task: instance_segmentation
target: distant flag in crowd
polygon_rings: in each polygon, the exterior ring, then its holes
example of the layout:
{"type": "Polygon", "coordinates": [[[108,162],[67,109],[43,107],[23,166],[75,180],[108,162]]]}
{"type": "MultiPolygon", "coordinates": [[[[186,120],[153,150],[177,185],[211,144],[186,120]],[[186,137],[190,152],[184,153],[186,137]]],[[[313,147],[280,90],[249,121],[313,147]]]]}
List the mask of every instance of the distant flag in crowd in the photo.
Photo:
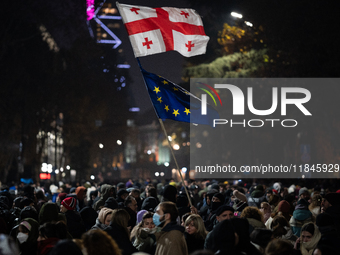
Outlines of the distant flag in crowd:
{"type": "Polygon", "coordinates": [[[215,109],[208,105],[207,110],[207,115],[201,115],[201,100],[180,86],[160,76],[146,71],[140,66],[143,77],[147,87],[148,92],[159,119],[169,119],[184,122],[209,125],[213,126],[213,119],[219,119],[218,113],[215,109]]]}
{"type": "Polygon", "coordinates": [[[154,8],[121,4],[116,3],[126,28],[134,51],[135,57],[140,57],[173,50],[177,51],[184,56],[189,57],[206,53],[206,47],[209,40],[209,37],[205,34],[202,21],[199,15],[192,9],[184,9],[170,7],[154,8]]]}

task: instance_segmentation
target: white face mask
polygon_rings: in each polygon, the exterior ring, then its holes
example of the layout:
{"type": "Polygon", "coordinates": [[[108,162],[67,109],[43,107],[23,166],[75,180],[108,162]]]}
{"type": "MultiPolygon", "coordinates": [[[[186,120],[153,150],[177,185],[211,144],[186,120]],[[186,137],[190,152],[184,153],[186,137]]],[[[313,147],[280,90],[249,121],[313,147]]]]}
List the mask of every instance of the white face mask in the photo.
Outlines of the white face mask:
{"type": "Polygon", "coordinates": [[[28,237],[28,235],[21,232],[19,232],[17,236],[17,238],[20,243],[21,244],[27,241],[28,237]]]}

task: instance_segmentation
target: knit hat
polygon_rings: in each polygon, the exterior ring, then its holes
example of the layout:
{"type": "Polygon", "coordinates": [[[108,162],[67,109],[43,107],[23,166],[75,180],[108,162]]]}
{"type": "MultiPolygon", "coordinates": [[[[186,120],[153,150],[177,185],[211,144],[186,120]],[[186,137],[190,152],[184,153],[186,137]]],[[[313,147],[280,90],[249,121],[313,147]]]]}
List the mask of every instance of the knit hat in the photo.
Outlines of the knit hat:
{"type": "Polygon", "coordinates": [[[141,222],[145,213],[149,212],[145,210],[142,210],[138,212],[137,215],[137,224],[141,222]]]}
{"type": "Polygon", "coordinates": [[[225,202],[225,198],[222,193],[216,193],[216,195],[215,193],[213,197],[217,197],[223,204],[225,202]]]}
{"type": "Polygon", "coordinates": [[[117,194],[117,196],[118,198],[125,194],[129,194],[129,192],[125,189],[120,189],[117,194]]]}
{"type": "Polygon", "coordinates": [[[65,199],[67,195],[67,193],[59,193],[58,196],[61,201],[65,199]]]}
{"type": "Polygon", "coordinates": [[[283,213],[289,213],[290,211],[290,205],[287,201],[283,200],[279,202],[278,207],[278,211],[282,212],[283,213]]]}
{"type": "Polygon", "coordinates": [[[63,205],[67,210],[71,210],[71,211],[75,210],[77,201],[76,200],[76,199],[72,197],[67,197],[69,198],[65,198],[62,202],[61,205],[63,205]]]}
{"type": "Polygon", "coordinates": [[[326,194],[325,199],[326,200],[333,206],[336,205],[340,205],[340,193],[333,192],[331,193],[326,194]]]}
{"type": "Polygon", "coordinates": [[[121,182],[117,184],[117,188],[121,189],[124,188],[125,188],[125,184],[122,182],[121,182]]]}
{"type": "Polygon", "coordinates": [[[302,187],[299,191],[299,195],[300,197],[303,193],[308,192],[309,193],[307,188],[305,186],[303,189],[302,187]]]}
{"type": "Polygon", "coordinates": [[[300,199],[297,203],[296,208],[295,206],[295,210],[308,210],[308,205],[309,205],[308,201],[304,199],[300,199]]]}
{"type": "Polygon", "coordinates": [[[222,205],[224,206],[220,206],[216,211],[216,216],[220,216],[223,212],[228,211],[232,211],[233,213],[235,212],[234,208],[226,205],[222,205]]]}
{"type": "Polygon", "coordinates": [[[153,197],[147,197],[143,202],[141,208],[142,210],[146,210],[152,212],[153,212],[155,208],[156,208],[158,204],[157,200],[153,197]]]}
{"type": "Polygon", "coordinates": [[[176,203],[176,200],[177,190],[174,186],[170,185],[165,185],[167,186],[164,186],[163,198],[166,199],[163,201],[170,201],[176,203]]]}
{"type": "Polygon", "coordinates": [[[82,200],[86,191],[86,188],[82,186],[80,186],[76,188],[75,192],[77,196],[78,200],[82,200]]]}
{"type": "Polygon", "coordinates": [[[117,209],[119,208],[117,207],[119,207],[117,202],[113,197],[109,197],[105,202],[104,207],[112,209],[112,210],[117,209]]]}

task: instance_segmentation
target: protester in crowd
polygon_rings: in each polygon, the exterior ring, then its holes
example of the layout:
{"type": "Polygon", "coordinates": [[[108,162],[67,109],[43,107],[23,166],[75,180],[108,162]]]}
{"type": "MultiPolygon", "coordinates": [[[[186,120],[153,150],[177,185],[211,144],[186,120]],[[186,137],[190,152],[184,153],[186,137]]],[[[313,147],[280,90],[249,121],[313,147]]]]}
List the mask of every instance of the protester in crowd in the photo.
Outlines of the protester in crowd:
{"type": "Polygon", "coordinates": [[[314,223],[310,222],[303,225],[301,229],[301,235],[297,240],[293,249],[300,250],[302,255],[308,255],[312,254],[318,243],[321,238],[321,234],[318,229],[318,228],[314,223]]]}
{"type": "Polygon", "coordinates": [[[37,252],[37,239],[39,235],[39,225],[37,221],[31,218],[26,218],[20,222],[18,229],[17,238],[19,245],[21,253],[21,255],[25,255],[36,254],[37,252]]]}
{"type": "Polygon", "coordinates": [[[163,202],[168,201],[172,202],[176,204],[177,198],[177,191],[176,187],[175,187],[172,185],[165,185],[163,191],[163,198],[162,200],[163,202]]]}
{"type": "Polygon", "coordinates": [[[39,236],[37,240],[38,244],[38,255],[44,255],[48,254],[55,245],[60,239],[65,239],[67,235],[67,228],[65,224],[63,223],[50,223],[48,222],[39,227],[39,236]]]}
{"type": "Polygon", "coordinates": [[[145,252],[151,254],[153,254],[155,250],[155,246],[154,245],[156,241],[154,234],[160,229],[156,228],[155,229],[155,224],[153,222],[153,213],[145,211],[140,222],[135,226],[131,232],[131,241],[136,249],[141,252],[145,252]]]}
{"type": "Polygon", "coordinates": [[[146,197],[148,198],[144,199],[142,205],[141,210],[146,210],[152,212],[154,212],[155,209],[159,203],[157,202],[158,200],[156,198],[152,197],[146,197]]]}
{"type": "Polygon", "coordinates": [[[125,255],[132,254],[133,252],[137,252],[137,250],[132,244],[130,240],[130,232],[128,229],[128,224],[130,217],[127,211],[123,209],[116,209],[112,211],[111,222],[108,229],[107,227],[105,231],[115,240],[119,247],[122,251],[122,254],[125,255]]]}
{"type": "Polygon", "coordinates": [[[315,218],[321,213],[321,209],[322,197],[320,194],[317,194],[313,195],[311,203],[308,207],[308,208],[311,212],[314,218],[315,218]]]}
{"type": "Polygon", "coordinates": [[[75,191],[76,197],[76,198],[78,201],[79,211],[83,208],[85,207],[86,199],[86,188],[84,186],[81,186],[77,187],[75,191]]]}
{"type": "Polygon", "coordinates": [[[242,218],[246,219],[249,223],[250,228],[249,229],[249,235],[254,229],[261,228],[266,228],[266,227],[263,222],[263,215],[260,210],[256,207],[252,206],[247,206],[242,212],[240,216],[242,218]]]}
{"type": "Polygon", "coordinates": [[[124,203],[126,198],[127,197],[129,196],[129,192],[125,189],[120,189],[117,193],[117,198],[116,200],[119,205],[119,207],[124,207],[124,203]]]}
{"type": "Polygon", "coordinates": [[[99,229],[104,230],[109,227],[109,226],[111,222],[112,214],[113,210],[109,208],[103,207],[100,211],[96,220],[96,224],[91,228],[94,229],[99,229]]]}
{"type": "Polygon", "coordinates": [[[305,199],[307,201],[309,200],[310,194],[307,188],[305,187],[301,188],[299,191],[298,200],[303,199],[305,199]]]}
{"type": "Polygon", "coordinates": [[[119,255],[126,254],[130,254],[132,253],[127,253],[121,252],[121,250],[114,239],[108,234],[106,232],[99,229],[93,229],[83,234],[82,238],[83,250],[83,254],[92,255],[102,254],[119,255]]]}
{"type": "Polygon", "coordinates": [[[273,236],[274,238],[278,238],[286,240],[292,243],[292,245],[294,245],[298,237],[295,235],[294,235],[289,223],[286,218],[282,215],[279,215],[275,216],[271,224],[271,228],[273,232],[273,236]]]}
{"type": "Polygon", "coordinates": [[[119,206],[115,198],[111,197],[109,197],[105,202],[104,207],[112,209],[112,210],[120,208],[119,207],[119,206]]]}
{"type": "Polygon", "coordinates": [[[114,197],[115,195],[115,191],[113,186],[112,185],[104,184],[101,186],[100,193],[100,197],[97,202],[93,204],[93,208],[95,211],[99,211],[104,205],[106,200],[110,197],[114,197]]]}
{"type": "Polygon", "coordinates": [[[137,214],[138,206],[137,202],[134,197],[130,196],[127,196],[124,203],[124,208],[128,213],[130,217],[128,224],[129,229],[132,229],[136,224],[137,218],[137,214]]]}
{"type": "Polygon", "coordinates": [[[178,216],[178,211],[176,205],[172,202],[169,201],[160,203],[158,207],[156,208],[156,212],[153,216],[153,221],[155,225],[161,228],[161,232],[157,233],[156,234],[157,245],[155,254],[170,255],[174,254],[179,255],[184,255],[188,254],[186,242],[183,234],[185,229],[181,226],[177,225],[176,221],[178,216]]]}
{"type": "Polygon", "coordinates": [[[234,217],[234,212],[235,212],[234,208],[226,205],[222,205],[224,206],[219,207],[216,212],[216,219],[217,223],[227,219],[230,219],[234,217]]]}
{"type": "Polygon", "coordinates": [[[69,232],[72,236],[74,238],[81,238],[81,236],[86,230],[85,226],[79,212],[76,211],[76,204],[77,202],[75,198],[71,197],[67,197],[62,201],[61,205],[60,212],[65,214],[67,222],[67,227],[69,232]]]}
{"type": "Polygon", "coordinates": [[[251,243],[256,247],[261,254],[264,254],[265,249],[270,241],[272,240],[273,236],[273,232],[270,230],[269,229],[257,228],[258,229],[254,229],[250,236],[251,243]]]}
{"type": "Polygon", "coordinates": [[[290,221],[291,216],[290,215],[290,205],[286,200],[282,200],[278,205],[276,212],[272,212],[271,216],[268,219],[265,224],[268,229],[271,229],[271,224],[274,217],[278,215],[282,215],[288,220],[286,221],[290,221]]]}
{"type": "Polygon", "coordinates": [[[140,210],[142,205],[142,201],[143,202],[140,196],[141,193],[139,189],[135,188],[133,188],[130,193],[129,195],[135,198],[135,199],[137,203],[139,211],[140,210]]]}
{"type": "Polygon", "coordinates": [[[190,254],[195,251],[198,250],[204,249],[204,242],[207,234],[205,229],[203,220],[202,219],[199,215],[195,214],[192,214],[186,219],[185,224],[185,232],[184,234],[188,250],[189,255],[190,254]]]}
{"type": "Polygon", "coordinates": [[[250,197],[248,197],[248,201],[247,202],[249,206],[257,206],[255,207],[260,208],[261,203],[266,201],[263,185],[257,185],[255,190],[251,193],[250,197]]]}
{"type": "Polygon", "coordinates": [[[263,223],[266,223],[269,218],[270,218],[271,214],[271,207],[268,202],[262,202],[260,206],[260,211],[262,212],[264,217],[263,218],[263,223]]]}
{"type": "Polygon", "coordinates": [[[309,205],[307,201],[303,198],[301,198],[297,203],[295,210],[292,217],[291,218],[289,223],[290,223],[293,232],[296,236],[300,237],[301,227],[305,224],[314,221],[312,213],[309,211],[308,206],[309,205]]]}
{"type": "Polygon", "coordinates": [[[39,213],[39,217],[38,215],[39,220],[39,224],[41,225],[47,222],[56,222],[58,219],[59,208],[58,207],[55,203],[49,202],[43,205],[39,213]]]}

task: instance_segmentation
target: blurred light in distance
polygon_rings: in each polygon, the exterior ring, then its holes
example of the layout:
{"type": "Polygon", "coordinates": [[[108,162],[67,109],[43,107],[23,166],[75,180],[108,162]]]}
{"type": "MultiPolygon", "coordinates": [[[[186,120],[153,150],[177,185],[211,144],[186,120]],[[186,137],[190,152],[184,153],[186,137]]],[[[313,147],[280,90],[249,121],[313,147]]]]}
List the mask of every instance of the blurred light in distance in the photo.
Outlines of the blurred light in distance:
{"type": "Polygon", "coordinates": [[[244,16],[240,14],[235,12],[231,12],[231,16],[238,18],[240,18],[240,19],[244,16]]]}

